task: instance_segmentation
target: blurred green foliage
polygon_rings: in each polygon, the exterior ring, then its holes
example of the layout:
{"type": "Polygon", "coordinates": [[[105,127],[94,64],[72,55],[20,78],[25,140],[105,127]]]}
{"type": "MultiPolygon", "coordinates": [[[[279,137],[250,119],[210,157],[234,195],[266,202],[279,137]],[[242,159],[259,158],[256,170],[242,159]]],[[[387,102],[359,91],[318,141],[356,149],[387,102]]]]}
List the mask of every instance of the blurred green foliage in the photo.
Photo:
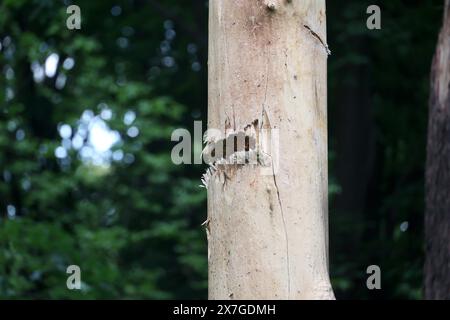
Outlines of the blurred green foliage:
{"type": "MultiPolygon", "coordinates": [[[[183,127],[192,131],[194,120],[206,120],[207,2],[201,1],[147,0],[75,1],[81,8],[82,30],[66,29],[66,7],[72,2],[52,0],[4,1],[0,5],[0,298],[150,298],[205,298],[207,286],[206,238],[200,226],[206,216],[206,193],[198,187],[202,166],[174,166],[170,160],[170,134],[176,128],[183,127]],[[90,137],[95,123],[103,129],[103,134],[121,136],[110,150],[97,154],[90,137]],[[73,264],[81,266],[83,286],[79,292],[66,289],[66,267],[73,264]],[[59,57],[55,76],[45,76],[45,62],[53,52],[59,57]]],[[[382,0],[383,28],[380,32],[365,29],[367,1],[348,1],[345,6],[330,4],[328,9],[329,41],[333,54],[330,58],[330,110],[345,65],[368,65],[371,72],[371,96],[376,124],[376,187],[372,189],[364,219],[359,221],[330,212],[332,282],[338,298],[372,298],[365,286],[366,266],[380,264],[383,274],[383,290],[374,296],[386,298],[421,298],[423,172],[429,68],[441,15],[441,2],[428,0],[407,2],[382,0]],[[346,253],[346,236],[361,229],[363,237],[358,245],[359,255],[346,253]],[[368,49],[360,52],[351,46],[354,38],[365,38],[368,49]],[[400,232],[399,223],[409,221],[409,232],[400,232]]],[[[333,199],[341,190],[333,171],[334,151],[330,149],[330,193],[333,199]]]]}
{"type": "Polygon", "coordinates": [[[66,29],[66,4],[62,1],[3,1],[0,5],[1,66],[0,155],[0,298],[204,298],[206,287],[206,243],[201,224],[205,218],[205,192],[198,187],[201,168],[176,166],[170,161],[170,135],[175,128],[182,127],[192,119],[188,108],[176,101],[184,101],[201,108],[201,86],[194,81],[200,75],[190,67],[196,61],[195,48],[185,36],[173,41],[173,23],[158,14],[143,1],[78,1],[82,15],[82,30],[66,29]],[[88,130],[92,131],[93,118],[106,124],[107,130],[119,133],[121,138],[102,159],[93,161],[88,130]],[[80,265],[83,285],[80,291],[66,289],[66,267],[73,264],[80,265]],[[45,70],[45,61],[52,52],[60,55],[56,76],[35,80],[45,70]],[[58,131],[63,125],[70,126],[69,138],[82,137],[82,145],[63,140],[58,131]],[[159,62],[170,54],[176,56],[178,67],[159,62]],[[56,157],[55,150],[64,144],[68,154],[56,157]],[[74,68],[64,68],[64,61],[69,57],[73,59],[74,68]],[[174,46],[162,55],[159,47],[174,46]],[[61,76],[66,78],[64,86],[57,85],[61,76]]]}

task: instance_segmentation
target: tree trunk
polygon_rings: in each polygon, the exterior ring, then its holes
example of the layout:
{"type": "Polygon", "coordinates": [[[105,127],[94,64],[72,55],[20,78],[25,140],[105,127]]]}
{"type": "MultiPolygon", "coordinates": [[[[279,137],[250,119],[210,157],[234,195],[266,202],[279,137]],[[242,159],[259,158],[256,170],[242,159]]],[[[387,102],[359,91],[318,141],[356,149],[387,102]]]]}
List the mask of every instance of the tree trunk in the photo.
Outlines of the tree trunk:
{"type": "Polygon", "coordinates": [[[221,134],[206,133],[206,151],[217,158],[210,161],[211,166],[204,178],[208,191],[208,219],[205,223],[208,237],[209,299],[334,299],[328,275],[328,205],[327,162],[327,83],[326,68],[329,51],[326,42],[325,0],[278,1],[258,0],[211,0],[209,24],[209,77],[208,128],[220,129],[221,134]],[[229,143],[222,157],[216,157],[225,141],[229,143]],[[244,145],[234,144],[239,136],[246,136],[244,145]],[[237,164],[233,159],[245,159],[237,164]],[[228,150],[231,141],[234,149],[228,150]]]}
{"type": "Polygon", "coordinates": [[[431,79],[431,93],[429,109],[429,118],[426,173],[426,203],[425,226],[426,250],[425,273],[425,298],[430,299],[450,299],[450,94],[449,90],[450,84],[450,0],[446,0],[444,10],[444,20],[432,66],[431,79]]]}

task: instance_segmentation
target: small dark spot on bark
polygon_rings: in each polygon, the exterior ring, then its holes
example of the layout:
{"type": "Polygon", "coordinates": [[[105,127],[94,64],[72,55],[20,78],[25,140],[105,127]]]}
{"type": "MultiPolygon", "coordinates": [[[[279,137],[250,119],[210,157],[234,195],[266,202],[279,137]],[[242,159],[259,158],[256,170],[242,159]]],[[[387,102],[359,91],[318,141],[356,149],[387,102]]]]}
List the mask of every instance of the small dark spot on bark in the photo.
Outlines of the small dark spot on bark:
{"type": "Polygon", "coordinates": [[[275,3],[270,3],[266,5],[267,10],[270,12],[274,12],[276,11],[276,7],[275,3]]]}

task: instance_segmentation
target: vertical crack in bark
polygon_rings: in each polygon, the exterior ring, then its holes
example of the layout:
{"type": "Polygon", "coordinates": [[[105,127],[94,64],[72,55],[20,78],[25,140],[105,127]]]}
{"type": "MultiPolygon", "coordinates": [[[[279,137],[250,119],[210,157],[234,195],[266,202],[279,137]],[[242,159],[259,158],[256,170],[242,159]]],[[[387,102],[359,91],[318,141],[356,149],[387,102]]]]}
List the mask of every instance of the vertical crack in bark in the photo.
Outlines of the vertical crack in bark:
{"type": "Polygon", "coordinates": [[[304,25],[304,29],[305,28],[309,31],[311,35],[317,39],[322,45],[326,51],[327,55],[331,55],[331,52],[328,46],[316,32],[311,29],[308,25],[304,25]]]}
{"type": "MultiPolygon", "coordinates": [[[[271,160],[272,168],[272,173],[274,185],[276,189],[277,194],[277,198],[280,209],[283,226],[284,233],[286,245],[286,262],[287,278],[288,276],[287,283],[287,299],[291,298],[290,297],[291,287],[290,281],[291,282],[290,272],[289,245],[289,241],[286,221],[285,217],[282,203],[279,189],[276,177],[275,168],[275,164],[273,160],[272,154],[268,154],[271,160]]],[[[263,107],[263,111],[261,125],[261,130],[266,126],[271,129],[272,129],[271,123],[266,110],[263,107]]]]}
{"type": "Polygon", "coordinates": [[[277,197],[280,208],[283,225],[285,237],[286,247],[286,253],[287,273],[288,279],[287,286],[288,294],[287,299],[291,298],[290,297],[290,282],[291,280],[290,275],[290,271],[289,250],[289,243],[288,238],[287,227],[283,209],[283,207],[278,186],[274,169],[274,163],[272,158],[272,163],[273,179],[277,194],[277,197]]]}
{"type": "Polygon", "coordinates": [[[266,70],[266,80],[265,89],[263,105],[263,112],[266,105],[267,99],[268,86],[269,78],[269,59],[267,51],[266,53],[267,57],[266,70]]]}
{"type": "MultiPolygon", "coordinates": [[[[270,153],[270,157],[272,165],[272,172],[274,184],[277,192],[277,197],[280,208],[281,215],[282,219],[285,238],[286,246],[286,260],[287,278],[288,276],[287,283],[287,298],[290,298],[291,285],[290,284],[291,281],[290,274],[289,245],[288,238],[287,227],[283,208],[279,190],[277,182],[276,177],[273,158],[270,153]]],[[[266,60],[267,58],[266,67],[266,81],[264,97],[262,114],[261,125],[262,130],[266,124],[271,130],[272,128],[266,109],[267,98],[269,79],[269,65],[270,61],[268,48],[266,44],[266,60]],[[265,119],[267,122],[265,125],[265,119]]]]}
{"type": "MultiPolygon", "coordinates": [[[[211,232],[210,227],[210,220],[208,217],[207,220],[200,225],[205,228],[207,240],[208,245],[209,244],[210,242],[210,236],[211,232]]],[[[208,246],[208,250],[207,257],[208,261],[210,261],[210,253],[209,246],[208,246]]]]}

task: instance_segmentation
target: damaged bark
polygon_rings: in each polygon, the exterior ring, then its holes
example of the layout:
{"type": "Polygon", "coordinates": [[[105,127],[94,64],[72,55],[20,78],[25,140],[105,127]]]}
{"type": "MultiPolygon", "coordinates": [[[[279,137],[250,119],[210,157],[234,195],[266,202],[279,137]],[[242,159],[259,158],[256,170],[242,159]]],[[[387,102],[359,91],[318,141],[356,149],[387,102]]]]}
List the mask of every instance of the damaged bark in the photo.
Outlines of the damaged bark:
{"type": "Polygon", "coordinates": [[[328,275],[328,233],[326,67],[329,51],[326,39],[325,0],[288,1],[284,0],[227,1],[211,0],[210,5],[208,129],[205,139],[204,158],[211,165],[202,179],[208,190],[208,216],[205,226],[208,238],[209,299],[334,299],[328,275]]]}

